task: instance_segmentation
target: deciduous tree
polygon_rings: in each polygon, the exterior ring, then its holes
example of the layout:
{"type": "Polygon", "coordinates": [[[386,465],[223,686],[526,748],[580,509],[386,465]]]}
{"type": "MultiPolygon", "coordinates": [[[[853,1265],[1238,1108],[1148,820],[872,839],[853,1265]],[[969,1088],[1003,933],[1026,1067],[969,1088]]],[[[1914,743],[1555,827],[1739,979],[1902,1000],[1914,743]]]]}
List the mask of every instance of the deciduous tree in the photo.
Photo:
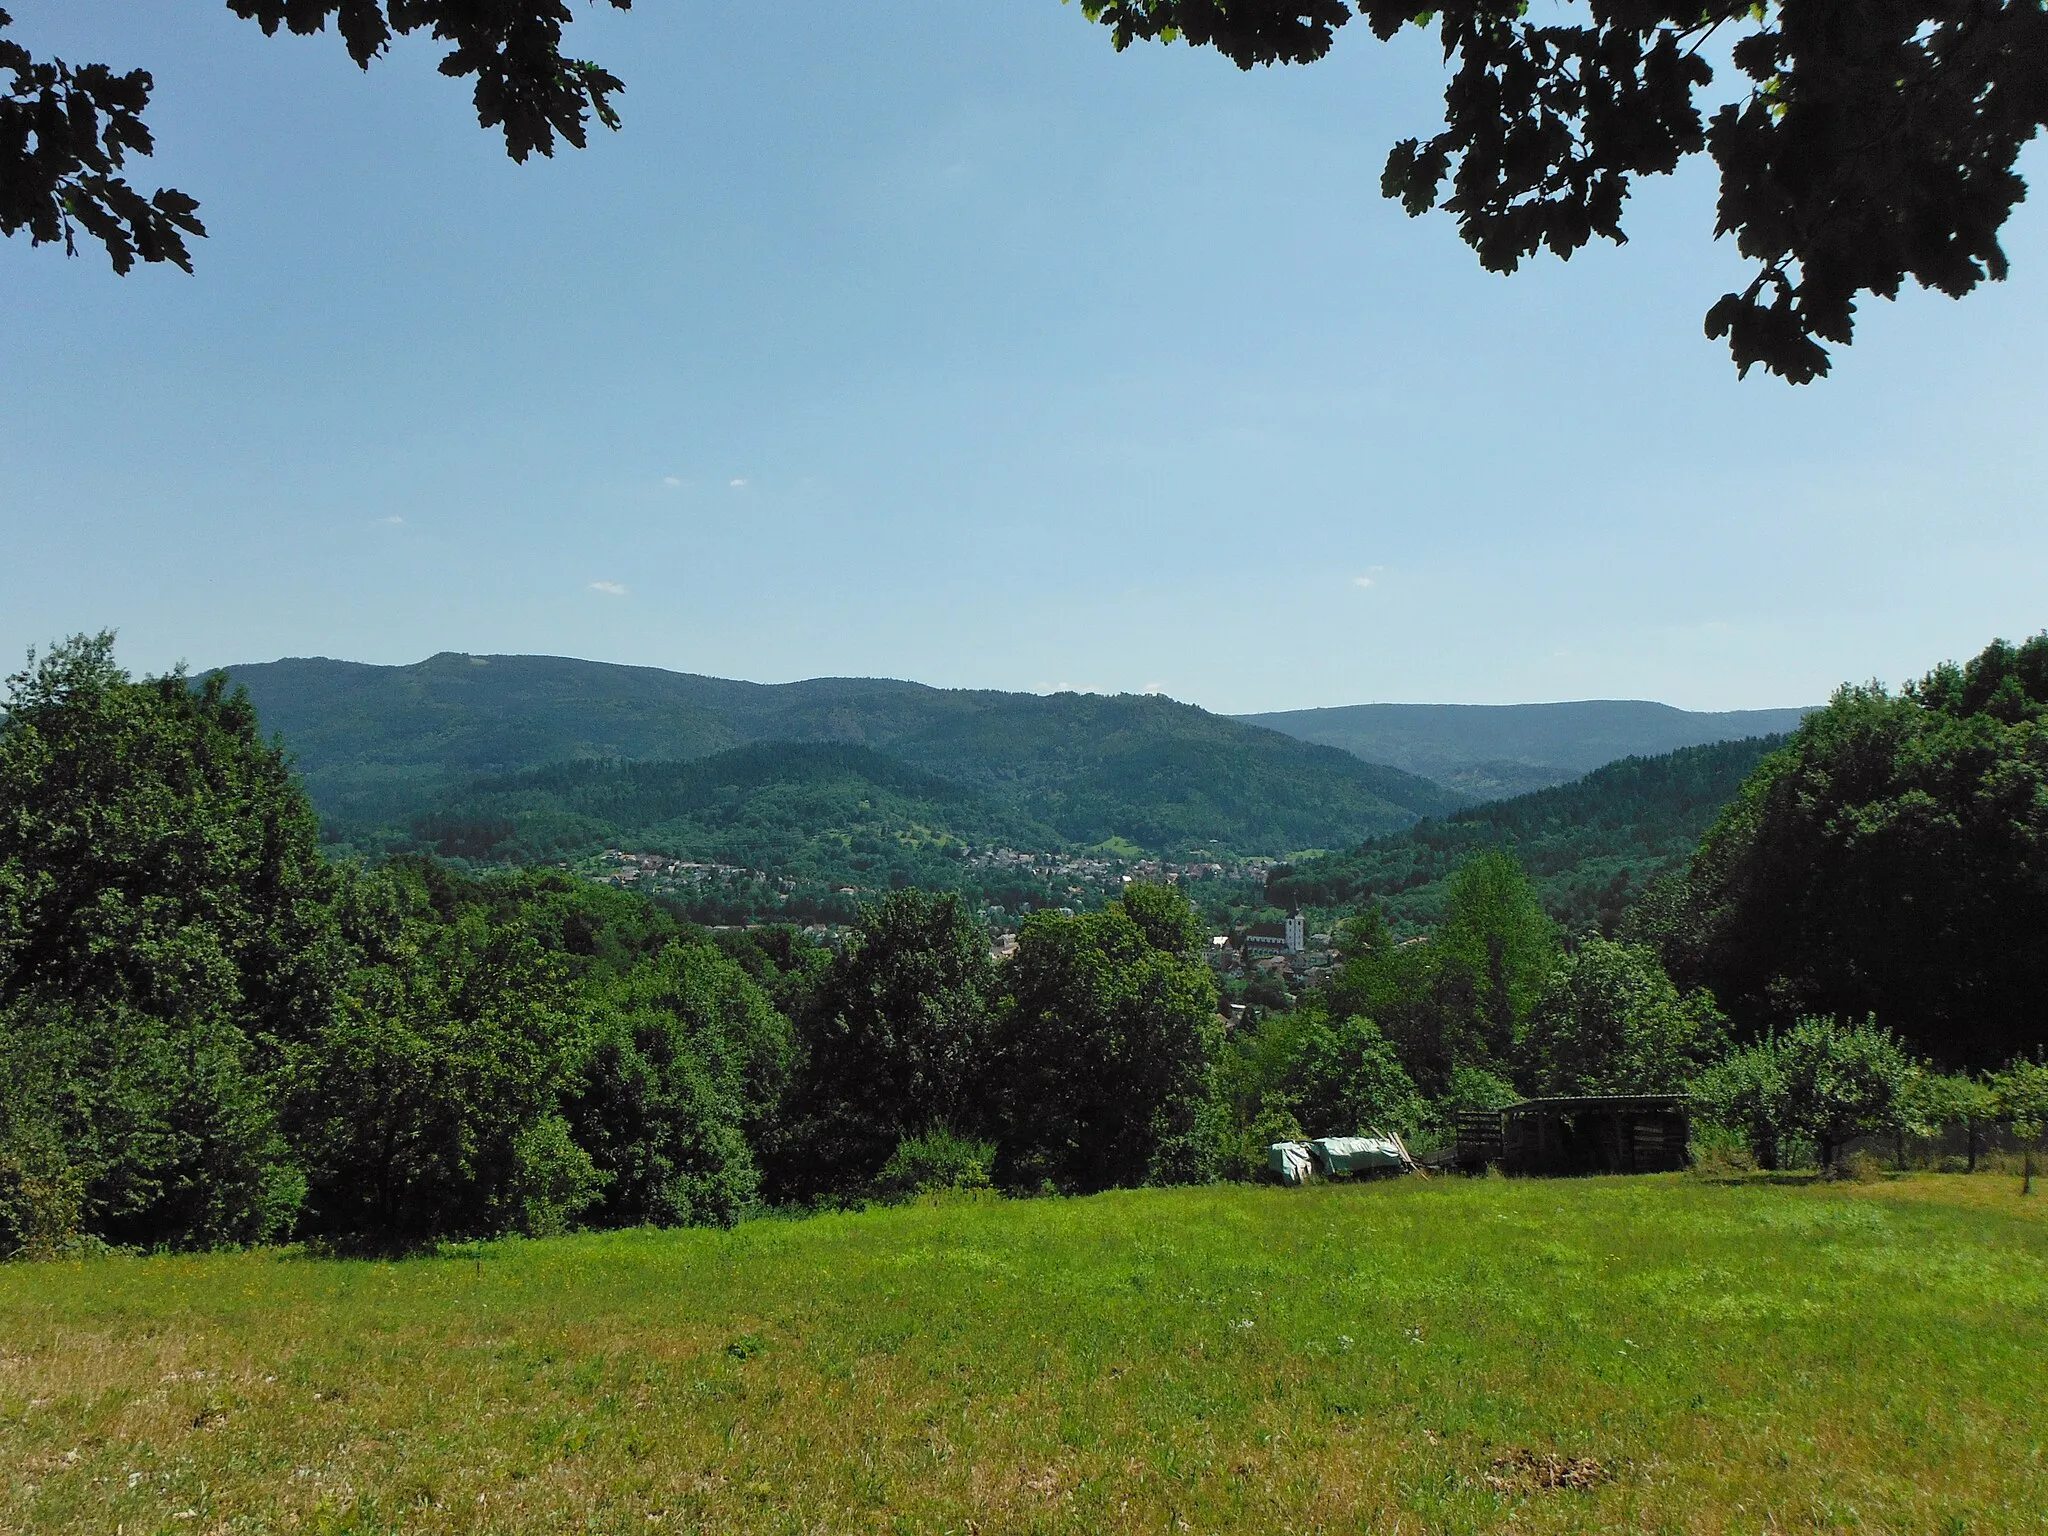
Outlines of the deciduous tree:
{"type": "Polygon", "coordinates": [[[755,1203],[761,1181],[749,1138],[759,1139],[780,1096],[790,1042],[787,1022],[739,966],[706,943],[678,942],[605,990],[589,1042],[572,1076],[566,1112],[576,1137],[610,1181],[594,1216],[607,1224],[732,1224],[755,1203]]]}
{"type": "Polygon", "coordinates": [[[1997,1113],[2026,1145],[2026,1162],[2023,1192],[2031,1194],[2034,1170],[2034,1148],[2048,1129],[2048,1064],[2020,1057],[2010,1063],[1992,1079],[1992,1091],[1997,1113]]]}
{"type": "Polygon", "coordinates": [[[1723,1119],[1746,1130],[1762,1166],[1776,1167],[1791,1139],[1813,1143],[1823,1168],[1832,1168],[1841,1146],[1855,1138],[1891,1130],[1897,1122],[1914,1064],[1896,1037],[1872,1020],[1849,1024],[1823,1018],[1805,1018],[1784,1031],[1726,1057],[1702,1080],[1703,1095],[1723,1119]]]}
{"type": "Polygon", "coordinates": [[[1632,918],[1632,932],[1657,942],[1674,980],[1707,989],[1751,1032],[1807,1014],[1876,1018],[1948,1067],[1990,1068],[2039,1044],[2048,1032],[2048,1009],[2038,979],[2048,972],[2048,634],[2014,646],[1997,641],[1965,666],[1944,665],[1896,694],[1874,685],[1841,689],[1826,708],[1808,716],[1787,746],[1764,761],[1709,832],[1684,875],[1632,918]]]}
{"type": "MultiPolygon", "coordinates": [[[[186,237],[205,235],[195,198],[170,188],[145,196],[123,177],[130,156],[149,156],[155,144],[144,118],[155,84],[148,70],[40,59],[7,34],[13,18],[0,9],[0,235],[27,233],[32,243],[59,243],[74,252],[80,233],[104,246],[117,273],[127,273],[137,261],[192,266],[186,237]]],[[[228,0],[229,10],[260,25],[265,32],[320,33],[332,21],[351,58],[364,70],[400,36],[422,31],[449,46],[439,66],[445,76],[474,79],[472,100],[481,126],[501,130],[507,152],[515,161],[553,153],[558,139],[583,148],[592,116],[609,128],[619,125],[613,98],[624,84],[604,67],[563,54],[563,30],[573,14],[565,0],[228,0]]],[[[632,0],[607,0],[615,9],[629,9],[632,0]]]]}
{"type": "Polygon", "coordinates": [[[1192,925],[1176,911],[1185,898],[1170,893],[1127,897],[1099,913],[1068,917],[1040,912],[1025,920],[1014,956],[1005,964],[992,1083],[1001,1114],[1000,1173],[1007,1182],[1032,1187],[1044,1181],[1069,1191],[1207,1178],[1215,1171],[1225,1131],[1211,1071],[1220,1040],[1216,990],[1208,965],[1180,948],[1192,925]]]}
{"type": "Polygon", "coordinates": [[[336,881],[320,856],[315,820],[278,747],[262,739],[248,701],[216,674],[196,686],[181,673],[136,681],[116,664],[108,633],[61,642],[11,678],[0,734],[0,1155],[75,1193],[85,1230],[118,1241],[180,1247],[275,1237],[291,1223],[303,1185],[278,1127],[277,1084],[293,1053],[326,1027],[348,956],[330,908],[336,881]]]}
{"type": "Polygon", "coordinates": [[[777,1160],[777,1177],[790,1193],[864,1190],[903,1141],[939,1124],[970,1130],[986,1118],[980,1094],[987,1069],[995,975],[988,936],[956,896],[912,889],[892,893],[861,912],[855,931],[828,970],[802,1024],[788,1130],[790,1157],[777,1160]]]}
{"type": "Polygon", "coordinates": [[[1623,243],[1622,214],[1635,182],[1705,152],[1721,173],[1716,235],[1731,236],[1754,272],[1748,285],[1712,303],[1706,332],[1728,341],[1734,360],[1803,383],[1829,371],[1827,343],[1848,344],[1860,294],[1895,297],[1907,279],[1957,298],[2009,269],[1997,233],[2027,189],[2014,168],[2020,149],[2048,119],[2048,12],[2038,0],[1573,0],[1536,9],[1510,0],[1459,0],[1426,12],[1400,0],[1083,0],[1083,10],[1112,28],[1117,47],[1149,37],[1215,47],[1241,67],[1320,60],[1355,17],[1383,40],[1410,26],[1435,32],[1450,70],[1442,131],[1397,143],[1387,159],[1381,189],[1413,215],[1442,207],[1489,270],[1511,272],[1541,249],[1567,258],[1595,236],[1623,243]],[[1726,49],[1735,87],[1717,94],[1710,50],[1726,49]]]}
{"type": "Polygon", "coordinates": [[[1726,1026],[1711,996],[1702,990],[1681,995],[1650,948],[1589,937],[1561,963],[1545,996],[1533,1012],[1517,1045],[1521,1077],[1532,1093],[1558,1095],[1678,1091],[1718,1054],[1726,1044],[1726,1026]]]}

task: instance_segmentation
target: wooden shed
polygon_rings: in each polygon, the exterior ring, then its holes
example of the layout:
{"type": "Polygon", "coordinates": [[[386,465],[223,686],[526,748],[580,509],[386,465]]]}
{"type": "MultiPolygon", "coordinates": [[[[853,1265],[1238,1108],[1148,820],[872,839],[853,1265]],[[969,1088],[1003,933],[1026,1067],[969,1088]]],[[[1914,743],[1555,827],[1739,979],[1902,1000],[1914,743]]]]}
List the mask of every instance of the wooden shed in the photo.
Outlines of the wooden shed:
{"type": "Polygon", "coordinates": [[[1475,1170],[1493,1162],[1508,1174],[1549,1176],[1603,1173],[1638,1173],[1682,1170],[1690,1165],[1690,1121],[1686,1095],[1611,1095],[1530,1099],[1497,1111],[1460,1113],[1457,1124],[1459,1164],[1475,1170]]]}

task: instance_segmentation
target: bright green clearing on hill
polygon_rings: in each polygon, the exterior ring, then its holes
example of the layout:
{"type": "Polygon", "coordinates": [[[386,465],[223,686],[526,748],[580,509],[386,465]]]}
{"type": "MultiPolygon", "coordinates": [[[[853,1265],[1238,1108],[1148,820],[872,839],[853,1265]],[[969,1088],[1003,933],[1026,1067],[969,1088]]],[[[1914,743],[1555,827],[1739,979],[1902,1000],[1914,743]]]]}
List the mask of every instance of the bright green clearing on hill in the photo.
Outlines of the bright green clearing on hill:
{"type": "Polygon", "coordinates": [[[1692,1177],[1567,1181],[1436,1180],[1291,1191],[1237,1187],[901,1209],[711,1231],[634,1232],[490,1246],[469,1255],[380,1264],[257,1253],[0,1268],[0,1528],[9,1531],[1371,1531],[2039,1531],[2047,1528],[2048,1199],[2022,1201],[2008,1178],[1931,1176],[1872,1186],[1723,1185],[1692,1177]]]}

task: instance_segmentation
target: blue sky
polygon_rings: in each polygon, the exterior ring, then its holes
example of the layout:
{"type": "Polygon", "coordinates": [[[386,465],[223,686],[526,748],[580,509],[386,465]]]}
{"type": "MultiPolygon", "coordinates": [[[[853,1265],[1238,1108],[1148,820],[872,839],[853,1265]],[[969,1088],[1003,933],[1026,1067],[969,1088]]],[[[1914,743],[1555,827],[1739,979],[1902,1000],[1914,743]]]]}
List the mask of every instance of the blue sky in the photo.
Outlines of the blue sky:
{"type": "Polygon", "coordinates": [[[1711,234],[1713,182],[1698,170],[1643,188],[1626,246],[1486,275],[1442,215],[1411,221],[1376,194],[1386,146],[1435,123],[1442,69],[1426,42],[1379,45],[1357,27],[1320,66],[1249,74],[1185,47],[1113,54],[1104,35],[1056,0],[815,0],[781,10],[720,0],[583,14],[571,40],[626,78],[625,130],[551,161],[513,167],[420,39],[360,75],[333,38],[267,40],[214,0],[9,0],[19,38],[40,50],[154,70],[159,151],[134,177],[199,195],[210,230],[193,277],[162,269],[117,281],[101,259],[0,242],[0,650],[112,625],[137,669],[318,654],[397,663],[445,650],[568,654],[764,680],[870,673],[966,687],[1153,689],[1228,711],[1360,702],[1650,697],[1700,709],[1807,703],[1844,678],[1898,678],[2048,624],[2047,222],[2036,205],[2006,230],[2016,276],[1960,304],[1922,293],[1868,305],[1834,378],[1804,389],[1734,374],[1700,317],[1742,270],[1711,234]]]}

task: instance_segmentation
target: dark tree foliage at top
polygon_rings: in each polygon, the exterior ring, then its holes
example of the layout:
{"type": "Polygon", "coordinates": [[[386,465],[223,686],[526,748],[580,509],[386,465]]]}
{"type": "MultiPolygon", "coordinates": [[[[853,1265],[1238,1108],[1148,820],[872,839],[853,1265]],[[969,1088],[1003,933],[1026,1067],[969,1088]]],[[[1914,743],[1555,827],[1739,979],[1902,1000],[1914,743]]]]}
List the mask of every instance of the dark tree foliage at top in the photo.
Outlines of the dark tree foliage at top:
{"type": "Polygon", "coordinates": [[[1843,689],[1760,768],[1707,835],[1685,874],[1654,889],[1630,917],[1634,932],[1659,944],[1673,978],[1685,987],[1705,985],[1738,1022],[1754,1030],[1815,1014],[1855,1020],[1871,1015],[1919,1052],[1950,1066],[1993,1067],[2048,1040],[2048,1007],[2040,983],[2048,968],[2048,633],[2015,647],[1998,641],[1965,666],[1945,665],[1896,695],[1874,685],[1843,689]]]}
{"type": "MultiPolygon", "coordinates": [[[[1622,243],[1621,215],[1634,177],[1670,173],[1686,155],[1710,152],[1722,174],[1716,234],[1731,234],[1756,275],[1709,308],[1707,334],[1727,340],[1736,363],[1804,383],[1829,371],[1828,343],[1849,343],[1858,294],[1895,297],[1907,278],[1957,298],[2009,268],[1996,235],[2025,191],[2015,158],[2048,118],[2048,10],[2033,0],[1584,0],[1584,24],[1562,24],[1576,0],[1531,15],[1523,0],[1464,0],[1424,13],[1399,0],[1083,0],[1083,11],[1112,28],[1119,49],[1136,39],[1179,39],[1216,48],[1242,67],[1319,60],[1354,16],[1384,40],[1410,25],[1436,28],[1452,74],[1442,132],[1394,146],[1381,185],[1413,214],[1444,207],[1488,269],[1507,273],[1542,248],[1567,257],[1596,235],[1622,243]],[[1703,50],[1726,33],[1738,82],[1735,99],[1701,104],[1715,77],[1703,50]]],[[[118,272],[141,260],[191,264],[184,235],[204,235],[192,197],[167,189],[146,198],[118,175],[127,154],[149,155],[149,73],[39,60],[3,35],[11,19],[0,14],[0,232],[74,247],[78,228],[105,245],[118,272]]],[[[472,78],[479,123],[502,130],[514,160],[585,142],[589,117],[616,127],[617,76],[562,53],[565,0],[228,0],[229,8],[267,31],[321,32],[332,18],[352,58],[364,68],[398,35],[424,31],[451,45],[441,72],[472,78]]]]}
{"type": "Polygon", "coordinates": [[[2048,12],[2038,0],[1598,0],[1533,9],[1517,0],[1457,0],[1431,12],[1397,0],[1084,0],[1084,10],[1112,28],[1119,49],[1135,39],[1176,38],[1216,48],[1242,67],[1319,60],[1354,15],[1384,41],[1406,26],[1435,27],[1452,72],[1443,132],[1395,145],[1381,187],[1414,215],[1442,206],[1488,269],[1508,273],[1541,248],[1567,258],[1594,236],[1624,242],[1621,214],[1634,177],[1670,173],[1686,155],[1709,152],[1722,174],[1716,235],[1732,235],[1756,274],[1745,290],[1724,295],[1706,314],[1707,334],[1726,338],[1741,372],[1757,364],[1796,383],[1828,372],[1827,342],[1848,344],[1859,293],[1895,297],[1906,278],[1957,298],[2008,269],[1996,235],[2026,188],[2013,168],[2020,149],[2048,119],[2048,12]],[[1700,98],[1715,79],[1703,49],[1729,35],[1740,94],[1703,114],[1700,98]]]}
{"type": "MultiPolygon", "coordinates": [[[[595,63],[567,58],[562,54],[563,28],[574,15],[564,0],[227,0],[230,11],[257,22],[269,36],[284,28],[303,36],[322,32],[332,17],[352,59],[363,69],[388,48],[393,36],[422,31],[452,46],[439,65],[441,74],[454,78],[475,77],[473,100],[481,127],[502,129],[508,154],[522,164],[533,153],[552,156],[557,136],[578,149],[586,146],[588,118],[593,114],[609,129],[620,121],[610,98],[624,88],[622,81],[595,63]]],[[[614,9],[629,10],[633,0],[606,0],[614,9]]]]}
{"type": "MultiPolygon", "coordinates": [[[[145,198],[119,174],[129,155],[149,156],[155,146],[143,118],[155,83],[148,72],[39,59],[4,35],[13,18],[0,9],[0,235],[27,231],[32,244],[61,243],[74,255],[79,230],[105,246],[117,273],[126,274],[138,260],[192,267],[184,235],[205,236],[195,198],[164,188],[145,198]]],[[[612,99],[624,82],[594,63],[563,56],[563,29],[573,16],[565,0],[228,0],[228,9],[274,35],[282,28],[301,35],[320,33],[332,19],[351,58],[364,70],[398,36],[422,31],[451,46],[439,65],[442,75],[474,79],[473,100],[481,127],[502,129],[508,154],[521,163],[534,153],[551,156],[558,138],[582,149],[590,116],[615,129],[619,120],[612,99]]],[[[630,9],[631,0],[607,0],[615,9],[630,9]]]]}
{"type": "Polygon", "coordinates": [[[11,236],[26,229],[33,244],[60,243],[73,255],[79,228],[106,248],[116,272],[126,274],[137,261],[170,261],[190,271],[191,261],[184,235],[204,236],[194,198],[165,188],[146,198],[118,174],[130,153],[149,156],[154,139],[142,119],[154,82],[145,70],[118,74],[104,65],[71,66],[60,60],[38,60],[4,34],[12,16],[0,9],[0,72],[7,80],[0,98],[0,234],[11,236]]]}

